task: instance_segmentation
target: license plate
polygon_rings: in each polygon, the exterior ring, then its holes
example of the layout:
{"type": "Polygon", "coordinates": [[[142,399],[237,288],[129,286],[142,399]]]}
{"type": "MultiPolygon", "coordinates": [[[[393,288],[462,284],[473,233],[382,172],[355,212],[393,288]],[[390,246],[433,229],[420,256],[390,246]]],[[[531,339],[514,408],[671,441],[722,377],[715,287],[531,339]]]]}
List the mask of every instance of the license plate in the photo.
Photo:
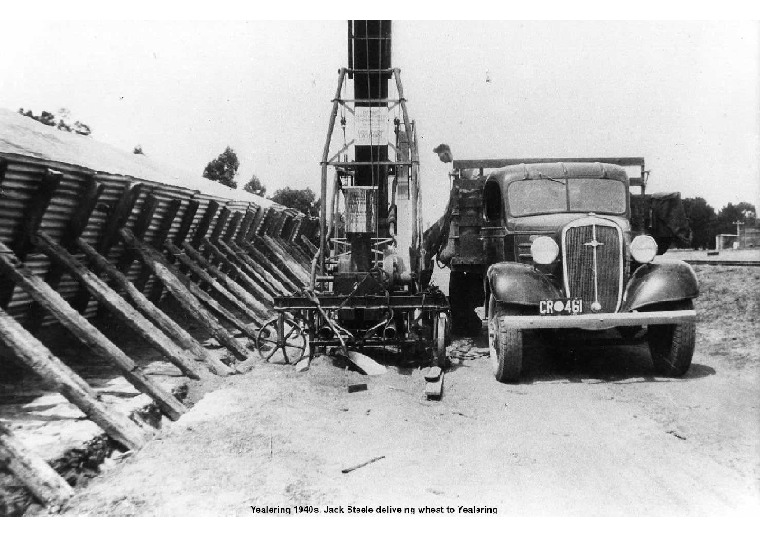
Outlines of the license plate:
{"type": "Polygon", "coordinates": [[[570,299],[542,300],[539,303],[539,311],[541,315],[574,315],[582,313],[583,309],[583,299],[575,298],[570,299]]]}

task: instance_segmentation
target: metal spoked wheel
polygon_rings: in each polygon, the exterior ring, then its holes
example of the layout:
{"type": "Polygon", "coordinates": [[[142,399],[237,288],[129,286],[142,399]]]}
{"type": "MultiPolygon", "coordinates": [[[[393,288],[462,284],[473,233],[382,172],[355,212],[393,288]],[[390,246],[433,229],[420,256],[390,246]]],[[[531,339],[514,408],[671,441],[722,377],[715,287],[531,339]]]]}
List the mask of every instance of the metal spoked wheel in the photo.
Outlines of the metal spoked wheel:
{"type": "Polygon", "coordinates": [[[281,356],[286,363],[296,363],[302,358],[308,343],[306,335],[298,324],[282,315],[270,320],[259,330],[256,340],[256,348],[263,360],[267,361],[281,356]]]}

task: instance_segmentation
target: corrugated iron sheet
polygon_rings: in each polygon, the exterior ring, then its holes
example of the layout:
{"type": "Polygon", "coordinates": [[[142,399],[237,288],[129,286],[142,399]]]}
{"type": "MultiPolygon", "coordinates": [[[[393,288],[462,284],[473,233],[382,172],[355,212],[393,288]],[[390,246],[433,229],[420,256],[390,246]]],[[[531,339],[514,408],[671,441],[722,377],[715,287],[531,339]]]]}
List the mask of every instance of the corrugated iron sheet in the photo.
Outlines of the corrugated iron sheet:
{"type": "MultiPolygon", "coordinates": [[[[102,239],[104,230],[121,195],[130,184],[142,183],[143,187],[126,223],[126,228],[133,229],[148,196],[153,195],[157,201],[156,209],[143,237],[149,243],[153,244],[172,200],[181,200],[181,204],[171,224],[167,238],[172,240],[177,234],[184,215],[191,200],[199,201],[199,205],[186,239],[192,238],[211,201],[216,201],[220,206],[206,234],[213,232],[222,208],[226,207],[233,212],[258,212],[260,205],[251,201],[230,199],[188,188],[126,176],[99,172],[80,166],[23,155],[0,153],[7,165],[4,176],[0,178],[0,240],[7,245],[12,244],[19,234],[31,200],[50,169],[62,173],[61,181],[41,222],[40,228],[56,240],[60,240],[67,225],[78,206],[89,175],[105,186],[97,204],[81,236],[88,244],[97,247],[102,239]]],[[[259,226],[259,234],[281,229],[284,217],[290,218],[298,212],[274,204],[265,208],[266,214],[259,226]]],[[[24,322],[32,300],[22,289],[16,288],[6,309],[15,319],[24,322]]],[[[45,277],[51,264],[45,255],[33,252],[27,256],[25,263],[34,273],[45,277]]],[[[68,300],[77,295],[80,285],[65,274],[56,290],[68,300]]],[[[106,256],[111,262],[118,262],[124,252],[124,245],[118,239],[106,256]]],[[[135,260],[125,272],[129,279],[134,282],[142,272],[141,264],[135,260]]],[[[85,311],[85,317],[97,314],[97,303],[91,299],[85,311]]],[[[55,320],[47,314],[42,326],[51,324],[55,320]]],[[[146,285],[146,292],[155,284],[151,276],[146,285]]],[[[230,217],[222,230],[222,234],[229,228],[230,217]]],[[[83,260],[83,255],[77,254],[78,259],[83,260]]]]}

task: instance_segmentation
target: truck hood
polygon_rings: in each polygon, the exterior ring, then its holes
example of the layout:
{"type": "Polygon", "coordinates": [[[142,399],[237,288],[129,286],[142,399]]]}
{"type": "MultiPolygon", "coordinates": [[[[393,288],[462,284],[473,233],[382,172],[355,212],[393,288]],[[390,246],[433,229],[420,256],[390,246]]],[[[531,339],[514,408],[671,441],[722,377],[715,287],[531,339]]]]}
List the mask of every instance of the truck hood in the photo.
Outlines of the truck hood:
{"type": "MultiPolygon", "coordinates": [[[[569,223],[579,219],[586,218],[593,213],[558,213],[556,214],[546,214],[512,218],[508,224],[508,229],[513,232],[518,233],[545,234],[558,234],[569,223]]],[[[623,216],[617,216],[593,214],[594,216],[614,222],[621,228],[624,233],[630,233],[630,225],[628,220],[623,216]]]]}

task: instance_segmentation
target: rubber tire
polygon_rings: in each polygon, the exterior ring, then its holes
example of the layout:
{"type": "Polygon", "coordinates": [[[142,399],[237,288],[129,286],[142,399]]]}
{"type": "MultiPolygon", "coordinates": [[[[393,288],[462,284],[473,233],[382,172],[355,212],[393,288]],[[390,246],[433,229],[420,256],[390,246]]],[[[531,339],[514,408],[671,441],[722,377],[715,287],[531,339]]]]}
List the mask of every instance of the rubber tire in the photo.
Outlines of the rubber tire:
{"type": "Polygon", "coordinates": [[[502,322],[504,317],[519,314],[515,308],[499,305],[492,295],[489,301],[489,342],[490,356],[493,373],[497,381],[504,383],[515,383],[519,381],[523,362],[523,330],[507,328],[502,322]]]}
{"type": "MultiPolygon", "coordinates": [[[[670,377],[680,377],[687,372],[691,364],[695,347],[696,329],[694,321],[686,323],[670,325],[652,325],[648,327],[648,343],[654,368],[657,373],[670,377]]],[[[676,309],[683,310],[694,309],[692,300],[688,300],[676,309]]]]}

